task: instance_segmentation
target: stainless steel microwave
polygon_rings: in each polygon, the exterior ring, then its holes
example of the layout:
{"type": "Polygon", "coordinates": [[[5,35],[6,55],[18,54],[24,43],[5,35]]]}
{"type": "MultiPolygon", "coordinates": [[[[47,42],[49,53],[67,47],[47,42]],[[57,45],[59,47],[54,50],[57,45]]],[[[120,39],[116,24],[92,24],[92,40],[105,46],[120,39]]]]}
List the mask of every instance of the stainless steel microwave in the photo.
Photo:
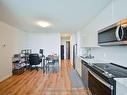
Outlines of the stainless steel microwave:
{"type": "Polygon", "coordinates": [[[103,29],[98,32],[98,42],[100,46],[103,45],[101,46],[106,45],[127,45],[127,26],[117,25],[119,24],[114,24],[110,26],[103,29]]]}

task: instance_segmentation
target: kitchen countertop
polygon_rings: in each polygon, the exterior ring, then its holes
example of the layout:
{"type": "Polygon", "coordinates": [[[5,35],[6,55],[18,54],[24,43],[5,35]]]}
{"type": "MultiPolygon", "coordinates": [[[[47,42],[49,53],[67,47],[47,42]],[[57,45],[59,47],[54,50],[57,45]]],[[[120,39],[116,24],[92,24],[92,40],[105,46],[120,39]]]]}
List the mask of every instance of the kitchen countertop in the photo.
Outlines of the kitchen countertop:
{"type": "Polygon", "coordinates": [[[91,64],[94,63],[112,63],[110,62],[109,62],[102,60],[94,58],[91,59],[83,57],[84,56],[80,56],[80,58],[86,62],[91,64]]]}
{"type": "Polygon", "coordinates": [[[82,60],[86,63],[88,64],[86,64],[89,68],[93,68],[95,70],[96,68],[97,71],[100,70],[99,72],[105,75],[106,77],[111,78],[127,78],[127,68],[121,66],[113,63],[102,61],[94,58],[92,59],[85,58],[81,56],[81,60],[82,60]]]}
{"type": "MultiPolygon", "coordinates": [[[[114,78],[109,80],[108,81],[106,77],[103,77],[103,79],[107,81],[113,85],[114,79],[116,82],[117,87],[116,85],[116,91],[117,95],[126,95],[127,83],[127,78],[114,78]]],[[[85,61],[87,63],[88,67],[93,68],[94,70],[92,63],[112,63],[110,62],[105,61],[98,59],[94,58],[90,59],[89,58],[85,58],[82,56],[80,56],[81,60],[85,61]],[[92,66],[91,67],[91,65],[92,65],[92,66]]],[[[100,74],[99,73],[99,75],[100,75],[100,74]]]]}
{"type": "Polygon", "coordinates": [[[88,70],[92,71],[101,77],[103,77],[103,79],[109,83],[113,84],[114,83],[113,80],[114,82],[113,78],[109,77],[106,77],[108,76],[103,74],[103,73],[104,72],[99,69],[97,67],[96,69],[94,65],[96,62],[101,63],[105,61],[101,61],[96,59],[90,59],[81,57],[81,60],[85,62],[81,63],[86,65],[85,66],[89,69],[88,70]],[[92,63],[93,63],[93,64],[92,65],[92,63]]]}

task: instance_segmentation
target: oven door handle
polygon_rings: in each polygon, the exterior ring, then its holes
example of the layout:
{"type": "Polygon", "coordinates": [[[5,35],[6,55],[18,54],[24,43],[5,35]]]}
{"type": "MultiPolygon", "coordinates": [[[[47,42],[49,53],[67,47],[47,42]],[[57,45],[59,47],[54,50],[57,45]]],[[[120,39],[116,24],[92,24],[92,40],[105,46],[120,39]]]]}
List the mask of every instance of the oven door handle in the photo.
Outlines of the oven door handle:
{"type": "Polygon", "coordinates": [[[113,90],[113,86],[108,83],[105,81],[99,76],[93,72],[89,69],[88,68],[89,73],[93,75],[92,76],[102,83],[106,86],[112,90],[113,90]]]}

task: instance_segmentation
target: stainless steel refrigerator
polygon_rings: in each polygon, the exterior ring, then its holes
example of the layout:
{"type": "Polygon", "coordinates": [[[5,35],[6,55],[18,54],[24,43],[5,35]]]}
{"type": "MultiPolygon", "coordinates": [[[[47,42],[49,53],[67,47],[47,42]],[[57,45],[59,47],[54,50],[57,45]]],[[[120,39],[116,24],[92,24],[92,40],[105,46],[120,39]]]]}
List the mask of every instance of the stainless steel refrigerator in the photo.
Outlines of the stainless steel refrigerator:
{"type": "Polygon", "coordinates": [[[77,44],[74,44],[73,47],[73,68],[75,69],[76,60],[77,52],[77,44]]]}

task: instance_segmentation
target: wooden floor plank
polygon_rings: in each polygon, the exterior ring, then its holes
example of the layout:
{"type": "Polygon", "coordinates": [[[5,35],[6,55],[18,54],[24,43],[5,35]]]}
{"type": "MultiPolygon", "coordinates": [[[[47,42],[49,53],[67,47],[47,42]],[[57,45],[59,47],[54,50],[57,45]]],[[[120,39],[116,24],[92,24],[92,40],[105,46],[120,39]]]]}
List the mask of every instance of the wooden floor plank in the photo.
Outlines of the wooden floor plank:
{"type": "Polygon", "coordinates": [[[34,70],[30,71],[26,71],[22,74],[20,75],[16,75],[11,77],[7,79],[2,82],[0,82],[0,95],[90,95],[86,93],[89,91],[87,90],[89,89],[82,89],[84,88],[78,89],[78,88],[73,89],[71,85],[71,81],[70,78],[69,73],[73,67],[72,66],[69,60],[62,60],[61,63],[61,69],[60,71],[56,73],[51,73],[47,74],[43,73],[40,69],[39,71],[34,70]]]}

